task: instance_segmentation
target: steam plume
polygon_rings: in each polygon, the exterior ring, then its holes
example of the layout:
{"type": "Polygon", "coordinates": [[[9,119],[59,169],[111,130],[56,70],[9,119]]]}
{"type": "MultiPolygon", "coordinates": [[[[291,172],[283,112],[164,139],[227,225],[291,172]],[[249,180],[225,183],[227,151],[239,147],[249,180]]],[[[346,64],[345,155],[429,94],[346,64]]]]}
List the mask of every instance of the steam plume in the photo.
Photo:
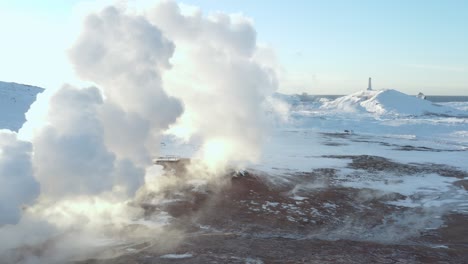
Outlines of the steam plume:
{"type": "Polygon", "coordinates": [[[209,168],[216,171],[225,167],[228,162],[236,162],[241,165],[247,162],[253,162],[258,159],[265,132],[265,124],[263,106],[266,98],[278,88],[275,75],[271,68],[257,61],[255,55],[259,48],[256,42],[256,33],[252,23],[248,18],[238,15],[230,15],[219,13],[212,16],[204,16],[199,9],[185,16],[174,1],[163,1],[147,14],[148,18],[176,43],[177,49],[173,59],[174,69],[168,73],[166,79],[169,93],[179,96],[185,104],[186,111],[172,131],[185,138],[198,137],[202,139],[204,145],[198,155],[209,168]]]}
{"type": "Polygon", "coordinates": [[[32,148],[31,143],[17,140],[15,133],[5,130],[0,130],[0,227],[4,224],[15,224],[20,219],[21,213],[21,207],[25,204],[31,204],[39,194],[39,184],[33,177],[31,158],[31,152],[32,148]]]}
{"type": "Polygon", "coordinates": [[[157,144],[157,138],[162,130],[166,129],[184,111],[180,101],[167,95],[163,89],[161,77],[163,71],[170,68],[169,59],[174,51],[174,44],[163,36],[160,30],[149,23],[143,16],[129,16],[113,7],[108,7],[99,14],[89,16],[84,23],[84,28],[77,42],[70,52],[70,58],[78,74],[84,79],[92,81],[102,89],[107,103],[100,112],[102,119],[106,145],[120,157],[148,164],[157,144]]]}
{"type": "MultiPolygon", "coordinates": [[[[19,141],[12,132],[0,132],[0,172],[1,188],[9,189],[0,193],[0,224],[14,224],[0,227],[0,235],[7,237],[22,234],[14,239],[0,240],[0,258],[8,250],[23,245],[63,239],[65,246],[74,241],[68,236],[80,234],[80,240],[87,241],[103,233],[114,234],[134,220],[142,217],[140,208],[130,205],[136,191],[145,184],[145,179],[158,180],[151,160],[158,152],[161,137],[165,132],[185,131],[186,139],[201,139],[204,145],[198,154],[209,173],[219,173],[233,162],[240,165],[257,160],[265,129],[262,105],[268,95],[275,91],[277,84],[274,72],[256,59],[257,46],[256,35],[252,22],[248,18],[220,13],[213,16],[203,16],[200,11],[190,15],[183,15],[175,2],[165,1],[142,15],[130,14],[121,8],[109,7],[86,18],[80,35],[69,51],[69,58],[77,73],[82,79],[93,82],[96,87],[81,88],[65,85],[47,99],[48,111],[43,124],[35,128],[30,142],[19,141]],[[29,206],[21,212],[23,205],[29,206]]],[[[65,252],[63,247],[50,247],[47,254],[33,257],[39,262],[59,262],[78,252],[65,252]],[[60,254],[54,254],[54,250],[60,250],[60,254]]],[[[8,259],[18,261],[13,253],[8,259]]]]}

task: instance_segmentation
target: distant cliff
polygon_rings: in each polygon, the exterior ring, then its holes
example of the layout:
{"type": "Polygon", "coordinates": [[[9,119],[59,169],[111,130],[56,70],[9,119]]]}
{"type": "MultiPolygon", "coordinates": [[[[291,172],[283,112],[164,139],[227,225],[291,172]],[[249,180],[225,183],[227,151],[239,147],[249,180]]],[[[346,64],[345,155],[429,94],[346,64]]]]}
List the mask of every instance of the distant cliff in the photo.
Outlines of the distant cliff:
{"type": "Polygon", "coordinates": [[[37,94],[42,92],[45,90],[43,88],[27,85],[14,83],[2,82],[0,80],[0,129],[8,129],[14,131],[18,131],[21,127],[25,121],[25,113],[29,110],[30,106],[36,99],[37,94]]]}

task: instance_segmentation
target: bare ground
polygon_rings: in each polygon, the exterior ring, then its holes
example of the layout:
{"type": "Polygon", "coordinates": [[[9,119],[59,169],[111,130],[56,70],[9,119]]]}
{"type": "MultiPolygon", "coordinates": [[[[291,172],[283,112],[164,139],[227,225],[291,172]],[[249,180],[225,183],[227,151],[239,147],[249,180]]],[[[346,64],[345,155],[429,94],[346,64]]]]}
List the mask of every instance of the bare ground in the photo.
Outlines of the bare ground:
{"type": "MultiPolygon", "coordinates": [[[[86,264],[117,263],[468,263],[468,216],[448,210],[440,212],[391,205],[386,202],[406,198],[398,193],[380,193],[374,190],[339,187],[332,180],[337,171],[333,169],[319,169],[311,172],[289,175],[284,182],[273,182],[265,175],[229,173],[221,185],[208,186],[202,190],[184,187],[176,192],[165,193],[167,200],[176,197],[173,202],[162,205],[142,203],[148,215],[164,211],[174,217],[170,228],[183,230],[186,235],[182,242],[173,247],[160,247],[165,243],[157,238],[132,249],[127,253],[111,259],[90,259],[76,263],[86,264]],[[180,259],[160,258],[166,254],[190,254],[180,259]]],[[[448,177],[465,178],[467,173],[447,166],[435,164],[400,164],[381,157],[369,156],[333,156],[333,158],[351,158],[350,168],[365,171],[369,173],[387,171],[398,174],[435,173],[448,177]]],[[[177,163],[163,164],[181,175],[185,174],[184,165],[188,160],[177,163]]],[[[454,183],[460,188],[466,188],[466,180],[460,180],[454,183]]]]}

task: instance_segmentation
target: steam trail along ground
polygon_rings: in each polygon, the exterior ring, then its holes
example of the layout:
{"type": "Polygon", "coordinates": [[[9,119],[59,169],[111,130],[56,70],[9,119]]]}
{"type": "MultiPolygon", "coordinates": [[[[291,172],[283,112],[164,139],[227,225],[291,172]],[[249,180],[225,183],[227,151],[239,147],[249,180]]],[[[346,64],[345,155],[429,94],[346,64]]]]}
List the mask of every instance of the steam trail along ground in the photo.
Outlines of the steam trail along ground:
{"type": "MultiPolygon", "coordinates": [[[[111,260],[88,260],[82,263],[465,263],[468,256],[467,224],[468,218],[468,170],[463,160],[467,158],[467,144],[463,134],[467,125],[464,117],[456,118],[439,115],[408,116],[402,113],[402,108],[424,109],[424,105],[404,104],[387,93],[387,101],[369,96],[358,93],[332,101],[310,101],[302,102],[295,97],[282,96],[281,100],[290,106],[290,124],[276,129],[264,150],[262,162],[245,171],[227,173],[218,184],[202,187],[186,184],[177,191],[165,193],[168,202],[163,205],[142,204],[148,214],[167,212],[173,219],[170,225],[187,233],[186,239],[174,248],[163,249],[164,242],[156,238],[131,249],[125,254],[111,260]],[[360,101],[370,98],[367,109],[361,109],[360,101]],[[373,105],[383,107],[380,113],[373,112],[373,105]]],[[[196,150],[197,144],[181,144],[167,136],[162,153],[188,156],[196,150]]],[[[190,160],[175,162],[162,162],[167,169],[184,178],[184,167],[190,160]]],[[[457,103],[458,109],[463,112],[465,103],[457,103]]],[[[414,99],[404,96],[403,101],[414,99]]]]}
{"type": "MultiPolygon", "coordinates": [[[[468,257],[467,246],[468,241],[465,235],[468,231],[466,214],[454,212],[448,208],[444,212],[402,207],[388,203],[406,198],[398,193],[381,193],[372,189],[343,187],[335,169],[323,168],[306,173],[291,174],[283,183],[272,183],[265,174],[259,175],[249,172],[226,175],[226,181],[220,186],[208,186],[202,190],[195,190],[186,185],[175,193],[167,193],[167,199],[173,201],[161,206],[142,204],[148,215],[160,211],[168,212],[173,218],[171,226],[187,231],[187,238],[174,248],[163,249],[166,242],[156,238],[120,249],[125,252],[122,256],[105,260],[89,260],[77,263],[312,263],[464,263],[468,257]],[[163,258],[168,254],[176,254],[169,258],[163,258]]],[[[426,172],[442,173],[446,177],[455,179],[453,188],[468,188],[467,173],[440,165],[394,163],[384,158],[372,156],[336,156],[337,159],[345,158],[353,160],[348,167],[371,175],[377,173],[409,173],[413,175],[426,172]]],[[[183,161],[176,163],[164,164],[183,174],[183,161]]]]}

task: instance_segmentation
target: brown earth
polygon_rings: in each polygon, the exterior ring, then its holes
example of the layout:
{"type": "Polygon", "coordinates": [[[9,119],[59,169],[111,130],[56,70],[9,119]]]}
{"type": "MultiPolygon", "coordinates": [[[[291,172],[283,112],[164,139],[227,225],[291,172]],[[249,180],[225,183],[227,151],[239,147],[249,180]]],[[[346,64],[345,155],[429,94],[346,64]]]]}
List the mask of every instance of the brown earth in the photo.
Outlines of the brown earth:
{"type": "MultiPolygon", "coordinates": [[[[468,216],[448,211],[436,212],[391,205],[387,202],[406,198],[398,193],[383,194],[371,189],[358,189],[341,187],[333,182],[336,171],[332,169],[321,169],[310,172],[285,176],[285,181],[273,184],[268,176],[249,173],[230,173],[221,184],[210,186],[202,190],[182,186],[180,190],[165,193],[166,199],[178,198],[164,205],[141,203],[148,215],[163,211],[169,213],[173,218],[171,228],[185,231],[185,237],[180,244],[168,248],[160,247],[164,242],[156,238],[140,248],[133,248],[131,252],[111,259],[93,259],[77,262],[83,264],[100,263],[468,263],[468,216]],[[165,259],[160,256],[167,254],[180,254],[191,253],[191,257],[180,259],[165,259]]],[[[371,172],[390,171],[409,175],[419,172],[430,172],[449,177],[466,177],[467,173],[446,166],[434,164],[400,164],[381,157],[365,156],[335,156],[335,158],[351,158],[350,168],[371,172]]],[[[181,175],[185,173],[184,167],[185,162],[163,164],[168,168],[173,169],[181,175]]],[[[466,188],[466,181],[460,180],[456,184],[466,188]]]]}

